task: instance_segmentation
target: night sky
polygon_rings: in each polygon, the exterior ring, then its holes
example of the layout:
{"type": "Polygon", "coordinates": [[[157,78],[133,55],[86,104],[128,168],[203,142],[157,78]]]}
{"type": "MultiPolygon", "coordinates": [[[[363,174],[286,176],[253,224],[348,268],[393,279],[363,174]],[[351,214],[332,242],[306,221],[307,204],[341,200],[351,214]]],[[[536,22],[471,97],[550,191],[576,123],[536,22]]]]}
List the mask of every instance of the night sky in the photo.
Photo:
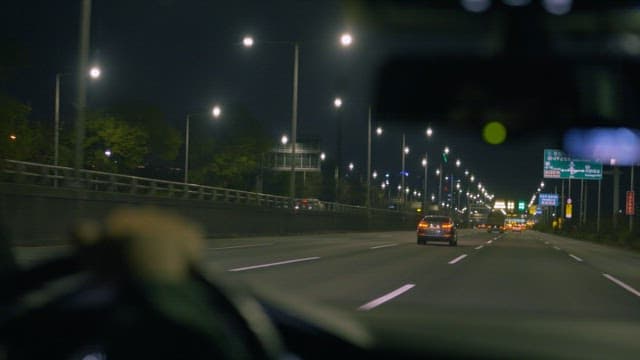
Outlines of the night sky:
{"type": "MultiPolygon", "coordinates": [[[[89,106],[100,108],[126,101],[139,101],[159,106],[173,124],[181,129],[186,113],[208,109],[213,103],[245,105],[276,139],[290,129],[293,49],[291,45],[264,44],[260,41],[299,41],[301,45],[300,64],[299,137],[318,136],[329,157],[335,156],[336,122],[339,118],[344,127],[343,166],[352,160],[358,169],[365,168],[367,105],[373,104],[375,125],[385,126],[384,136],[374,140],[373,168],[382,173],[397,174],[400,170],[401,133],[406,133],[411,152],[407,159],[410,186],[419,187],[420,160],[425,152],[430,154],[432,169],[438,164],[440,150],[447,144],[452,150],[451,159],[458,159],[498,197],[528,200],[542,178],[542,154],[544,148],[558,148],[560,136],[552,124],[557,115],[553,94],[539,99],[540,110],[507,125],[510,132],[506,143],[498,146],[485,144],[479,135],[486,117],[468,117],[456,122],[450,120],[456,97],[471,77],[495,100],[513,92],[536,97],[522,90],[511,74],[530,73],[522,82],[534,80],[539,74],[533,66],[525,66],[516,72],[481,78],[460,75],[459,69],[469,68],[467,53],[481,57],[488,51],[481,45],[491,41],[489,28],[485,27],[483,15],[461,13],[463,23],[467,18],[487,32],[445,31],[433,33],[419,25],[415,27],[405,14],[392,15],[382,21],[365,17],[346,2],[330,1],[151,1],[93,0],[91,63],[102,66],[103,77],[89,85],[89,106]],[[341,48],[338,41],[343,31],[351,31],[356,41],[350,49],[341,48]],[[256,46],[249,50],[240,45],[244,34],[255,36],[256,46]],[[331,104],[335,96],[342,96],[344,104],[339,115],[331,104]],[[423,131],[430,124],[434,130],[434,137],[427,142],[423,131]],[[444,55],[454,54],[461,62],[454,67],[444,55]]],[[[74,71],[80,1],[22,1],[2,5],[2,34],[26,49],[28,63],[2,86],[3,90],[32,106],[34,119],[48,121],[52,118],[54,78],[57,72],[74,71]]],[[[560,89],[568,98],[564,103],[577,103],[576,89],[567,83],[538,83],[536,89],[560,89]]],[[[62,114],[70,118],[73,84],[70,80],[63,85],[62,114]]],[[[519,104],[518,112],[530,112],[526,104],[519,104]]],[[[475,72],[482,74],[485,68],[479,67],[475,72]]]]}

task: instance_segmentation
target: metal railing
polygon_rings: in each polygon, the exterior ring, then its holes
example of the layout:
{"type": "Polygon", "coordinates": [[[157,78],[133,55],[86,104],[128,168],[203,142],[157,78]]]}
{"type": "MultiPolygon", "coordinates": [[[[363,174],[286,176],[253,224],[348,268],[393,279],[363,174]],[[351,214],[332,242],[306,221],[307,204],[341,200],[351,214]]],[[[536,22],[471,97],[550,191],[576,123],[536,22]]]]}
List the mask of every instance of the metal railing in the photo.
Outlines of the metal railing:
{"type": "MultiPolygon", "coordinates": [[[[0,181],[4,182],[35,185],[62,189],[95,191],[113,193],[159,197],[164,198],[189,199],[234,204],[240,204],[274,208],[291,208],[290,197],[238,190],[141,177],[111,173],[89,170],[77,170],[73,168],[36,163],[4,159],[0,161],[0,181]]],[[[367,212],[384,214],[397,213],[397,211],[382,209],[370,209],[360,206],[347,205],[331,202],[320,202],[321,206],[312,211],[327,211],[337,213],[366,214],[367,212]]],[[[300,211],[309,211],[301,208],[300,211]]]]}

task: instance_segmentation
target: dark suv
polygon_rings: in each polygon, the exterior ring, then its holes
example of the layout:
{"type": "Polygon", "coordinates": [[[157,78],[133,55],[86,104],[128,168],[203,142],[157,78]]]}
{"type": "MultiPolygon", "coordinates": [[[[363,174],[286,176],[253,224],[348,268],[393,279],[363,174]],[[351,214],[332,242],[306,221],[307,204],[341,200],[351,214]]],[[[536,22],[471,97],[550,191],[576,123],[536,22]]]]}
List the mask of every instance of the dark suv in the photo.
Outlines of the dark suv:
{"type": "Polygon", "coordinates": [[[426,244],[428,240],[431,241],[447,241],[450,246],[457,246],[457,241],[456,226],[452,218],[447,216],[430,215],[426,216],[419,222],[417,230],[417,244],[426,244]]]}

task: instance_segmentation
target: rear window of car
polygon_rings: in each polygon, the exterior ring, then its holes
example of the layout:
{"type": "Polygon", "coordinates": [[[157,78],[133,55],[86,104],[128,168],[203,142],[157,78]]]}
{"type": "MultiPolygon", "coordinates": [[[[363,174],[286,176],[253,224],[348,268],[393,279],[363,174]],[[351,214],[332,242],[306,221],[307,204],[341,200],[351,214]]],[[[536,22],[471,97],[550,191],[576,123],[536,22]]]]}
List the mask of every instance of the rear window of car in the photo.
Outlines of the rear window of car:
{"type": "Polygon", "coordinates": [[[437,216],[439,217],[425,217],[425,220],[429,222],[440,223],[446,223],[450,222],[450,219],[447,217],[437,216]]]}

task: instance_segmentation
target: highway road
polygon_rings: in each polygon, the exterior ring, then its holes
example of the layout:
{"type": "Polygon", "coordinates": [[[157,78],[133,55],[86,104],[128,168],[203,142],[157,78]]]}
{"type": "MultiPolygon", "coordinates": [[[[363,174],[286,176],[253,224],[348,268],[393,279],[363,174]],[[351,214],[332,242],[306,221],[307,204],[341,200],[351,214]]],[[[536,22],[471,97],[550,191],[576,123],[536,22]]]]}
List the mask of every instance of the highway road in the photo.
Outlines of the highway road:
{"type": "Polygon", "coordinates": [[[406,304],[481,310],[488,309],[541,311],[582,312],[612,316],[640,316],[640,254],[537,232],[494,234],[476,230],[461,230],[459,234],[459,247],[450,247],[443,243],[431,243],[425,246],[416,245],[415,232],[356,233],[212,240],[207,250],[206,264],[253,285],[271,287],[283,292],[346,309],[365,311],[402,308],[406,304]],[[390,294],[385,300],[372,301],[390,294]]]}
{"type": "Polygon", "coordinates": [[[450,247],[445,244],[416,245],[414,232],[359,233],[214,240],[206,252],[207,264],[255,287],[266,287],[297,300],[329,305],[359,319],[381,337],[399,344],[403,348],[433,343],[443,346],[457,347],[470,343],[488,354],[505,353],[508,357],[527,355],[575,358],[634,358],[639,353],[640,318],[640,254],[596,244],[530,231],[519,233],[493,234],[477,230],[461,230],[459,234],[459,247],[450,247]]]}
{"type": "MultiPolygon", "coordinates": [[[[513,350],[523,351],[523,343],[536,348],[543,344],[557,352],[560,347],[568,357],[592,358],[597,357],[625,358],[640,351],[640,254],[624,250],[532,231],[518,233],[492,234],[477,230],[460,230],[457,248],[441,244],[416,245],[415,232],[351,233],[222,239],[210,239],[207,244],[204,267],[226,273],[228,279],[241,281],[257,288],[268,289],[295,300],[328,306],[362,321],[378,332],[411,344],[418,344],[426,337],[440,340],[450,338],[452,327],[456,336],[482,339],[489,352],[513,344],[513,350]],[[497,333],[496,337],[487,336],[487,328],[497,333]]],[[[22,262],[33,261],[35,249],[19,249],[18,255],[22,262]]]]}

